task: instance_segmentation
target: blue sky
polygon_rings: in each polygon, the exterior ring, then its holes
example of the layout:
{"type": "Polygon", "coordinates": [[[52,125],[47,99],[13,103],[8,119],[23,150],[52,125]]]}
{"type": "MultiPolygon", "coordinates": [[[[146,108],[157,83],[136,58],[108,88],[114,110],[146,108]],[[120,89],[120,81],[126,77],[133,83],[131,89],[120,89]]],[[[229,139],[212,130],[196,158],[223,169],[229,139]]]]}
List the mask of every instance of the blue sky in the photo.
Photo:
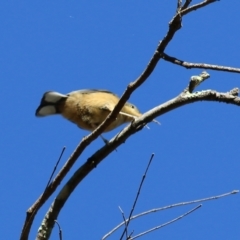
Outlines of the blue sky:
{"type": "MultiPolygon", "coordinates": [[[[63,146],[67,147],[60,165],[62,166],[79,142],[88,132],[79,129],[74,125],[58,116],[39,119],[35,117],[35,111],[44,92],[50,90],[66,93],[74,90],[90,88],[108,89],[121,96],[130,81],[135,80],[143,70],[151,57],[158,43],[165,35],[170,21],[175,11],[177,1],[72,1],[9,1],[0,2],[0,41],[1,117],[0,186],[2,193],[0,204],[2,222],[1,235],[6,239],[18,239],[23,225],[26,211],[43,191],[53,168],[63,146]]],[[[207,102],[199,102],[175,110],[158,118],[162,126],[150,123],[150,130],[145,128],[130,138],[98,166],[76,189],[60,214],[58,220],[63,230],[64,239],[98,239],[123,220],[118,205],[128,215],[150,155],[154,152],[155,156],[144,184],[135,212],[136,213],[171,204],[220,194],[240,188],[239,108],[231,105],[207,102]]],[[[239,67],[239,1],[232,0],[231,4],[227,1],[221,1],[185,16],[182,29],[178,32],[165,53],[190,62],[200,62],[239,67]]],[[[200,209],[182,220],[144,237],[142,239],[240,239],[240,194],[225,198],[205,203],[200,209]]],[[[186,87],[191,76],[201,73],[201,69],[188,70],[161,60],[152,75],[131,97],[130,101],[144,112],[176,96],[186,87]]],[[[193,206],[187,206],[156,213],[132,222],[128,231],[135,230],[133,235],[170,220],[190,210],[193,206]]],[[[224,92],[240,86],[238,74],[212,71],[208,70],[211,77],[196,90],[212,89],[224,92]]],[[[102,139],[96,139],[78,160],[65,180],[36,216],[29,239],[34,239],[39,225],[46,211],[63,184],[82,163],[103,145],[102,139]]],[[[122,129],[118,129],[104,135],[109,139],[122,129]]],[[[54,228],[51,239],[58,239],[58,230],[54,228]]],[[[119,239],[120,231],[110,238],[119,239]]]]}

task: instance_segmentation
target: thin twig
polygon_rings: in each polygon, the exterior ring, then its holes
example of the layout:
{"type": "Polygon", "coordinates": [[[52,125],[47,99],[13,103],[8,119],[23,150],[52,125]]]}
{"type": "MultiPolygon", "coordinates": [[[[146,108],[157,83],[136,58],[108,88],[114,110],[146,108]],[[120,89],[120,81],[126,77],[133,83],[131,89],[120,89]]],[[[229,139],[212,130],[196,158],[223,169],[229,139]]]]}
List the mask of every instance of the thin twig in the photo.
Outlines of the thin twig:
{"type": "MultiPolygon", "coordinates": [[[[54,174],[61,159],[66,148],[66,146],[64,146],[56,163],[50,177],[48,182],[43,193],[40,197],[38,203],[39,204],[42,200],[43,199],[44,199],[48,188],[52,180],[54,174]]],[[[24,236],[26,231],[30,231],[28,230],[31,225],[31,221],[32,222],[34,217],[37,210],[37,208],[35,208],[34,210],[33,208],[32,214],[27,214],[26,220],[25,221],[26,225],[23,227],[21,236],[24,236]]]]}
{"type": "Polygon", "coordinates": [[[153,152],[149,160],[147,167],[143,176],[140,184],[139,187],[137,194],[135,198],[134,203],[128,218],[127,223],[125,226],[124,230],[120,238],[120,240],[122,240],[123,237],[125,232],[127,231],[127,228],[129,224],[134,210],[140,194],[142,186],[147,174],[149,168],[153,159],[154,155],[154,154],[153,152]]]}
{"type": "Polygon", "coordinates": [[[119,205],[119,208],[121,212],[124,222],[126,231],[125,230],[126,234],[126,239],[128,239],[128,231],[127,233],[128,228],[125,216],[123,211],[119,205]]]}
{"type": "Polygon", "coordinates": [[[131,239],[131,237],[134,232],[134,229],[130,234],[128,238],[129,239],[131,239]]]}
{"type": "MultiPolygon", "coordinates": [[[[174,98],[152,109],[138,118],[133,122],[127,126],[120,132],[110,140],[108,144],[101,148],[97,151],[90,157],[87,160],[83,165],[78,168],[66,184],[62,188],[56,199],[55,199],[47,213],[46,213],[43,221],[44,225],[44,228],[50,236],[52,228],[54,224],[53,219],[56,219],[62,208],[74,190],[78,185],[89,173],[95,169],[97,165],[101,163],[107,156],[119,146],[125,142],[129,137],[139,131],[143,125],[150,122],[158,116],[165,114],[175,109],[188,104],[200,101],[208,101],[223,102],[235,105],[240,107],[240,98],[236,96],[237,88],[233,96],[232,91],[225,93],[209,90],[201,91],[190,94],[181,94],[174,98]]],[[[41,234],[41,230],[37,233],[41,234]]],[[[42,237],[39,234],[39,238],[42,237]]]]}
{"type": "MultiPolygon", "coordinates": [[[[161,54],[163,53],[175,34],[181,27],[181,18],[180,14],[176,14],[170,22],[169,25],[169,29],[167,33],[163,39],[159,44],[157,48],[149,62],[144,70],[136,80],[128,85],[126,90],[122,96],[112,112],[108,116],[104,122],[94,131],[85,138],[83,140],[77,147],[64,166],[59,172],[55,178],[49,186],[46,191],[45,198],[40,200],[39,202],[39,198],[29,209],[27,213],[27,217],[25,221],[23,229],[27,229],[21,235],[21,240],[25,240],[28,239],[29,232],[34,218],[39,208],[43,205],[56,189],[81,154],[90,143],[98,137],[111,122],[115,119],[117,115],[124,105],[126,101],[130,98],[131,94],[146,81],[153,71],[161,58],[161,54]],[[32,214],[31,221],[28,220],[32,214]]],[[[91,171],[94,164],[100,163],[101,160],[96,162],[95,159],[91,162],[91,166],[89,168],[89,161],[87,165],[88,169],[85,173],[80,176],[84,177],[91,171]]],[[[112,150],[110,146],[105,148],[108,149],[108,153],[107,150],[104,155],[106,156],[116,148],[116,147],[112,150]]],[[[120,145],[122,143],[116,142],[116,145],[120,145]]]]}
{"type": "MultiPolygon", "coordinates": [[[[133,216],[132,215],[131,220],[133,220],[135,219],[151,213],[155,213],[159,211],[165,210],[176,207],[190,205],[188,204],[193,204],[197,203],[202,202],[219,199],[220,198],[228,196],[234,194],[236,194],[240,191],[238,190],[233,190],[233,191],[219,195],[200,199],[186,202],[182,202],[174,204],[159,208],[152,209],[141,213],[133,216]]],[[[103,236],[102,240],[104,240],[108,237],[118,229],[121,227],[126,223],[122,222],[105,235],[103,236]]],[[[129,221],[129,219],[126,219],[126,221],[129,221]]]]}
{"type": "Polygon", "coordinates": [[[59,239],[62,240],[62,230],[59,223],[58,224],[57,220],[54,220],[54,222],[58,225],[59,231],[59,239]]]}
{"type": "Polygon", "coordinates": [[[223,71],[236,73],[240,73],[240,68],[236,68],[225,66],[217,65],[202,63],[193,63],[184,61],[168,55],[165,52],[164,54],[163,52],[162,57],[164,60],[180,66],[184,67],[188,69],[194,68],[201,69],[209,69],[219,71],[223,71]]]}
{"type": "Polygon", "coordinates": [[[170,221],[158,226],[148,230],[137,235],[129,239],[130,240],[132,240],[142,236],[151,232],[159,229],[175,222],[192,213],[198,209],[203,205],[201,204],[191,210],[174,219],[170,221]]]}
{"type": "Polygon", "coordinates": [[[24,240],[28,239],[29,232],[35,216],[40,207],[43,205],[56,189],[78,158],[88,145],[99,136],[110,123],[115,119],[117,115],[131,95],[134,91],[144,83],[151,74],[155,68],[158,62],[161,58],[161,54],[165,51],[165,49],[175,34],[181,27],[181,19],[180,14],[176,14],[170,22],[168,31],[166,35],[163,39],[159,44],[155,52],[143,72],[134,82],[129,84],[126,90],[113,110],[102,124],[90,134],[85,138],[81,142],[77,147],[64,166],[59,172],[55,178],[46,190],[45,197],[43,198],[38,198],[36,202],[29,208],[27,212],[27,216],[25,220],[23,229],[20,240],[24,240]]]}
{"type": "Polygon", "coordinates": [[[44,191],[45,194],[46,190],[51,182],[54,174],[61,159],[66,148],[65,146],[64,146],[58,160],[56,163],[52,173],[48,182],[44,191]]]}
{"type": "Polygon", "coordinates": [[[182,7],[181,6],[181,10],[183,10],[187,8],[192,1],[193,0],[186,0],[182,7]]]}
{"type": "Polygon", "coordinates": [[[182,16],[183,16],[193,11],[195,11],[201,8],[205,7],[205,6],[218,1],[220,0],[204,0],[203,2],[193,5],[181,11],[182,16]]]}
{"type": "Polygon", "coordinates": [[[179,11],[182,5],[182,0],[177,0],[177,11],[179,11]]]}

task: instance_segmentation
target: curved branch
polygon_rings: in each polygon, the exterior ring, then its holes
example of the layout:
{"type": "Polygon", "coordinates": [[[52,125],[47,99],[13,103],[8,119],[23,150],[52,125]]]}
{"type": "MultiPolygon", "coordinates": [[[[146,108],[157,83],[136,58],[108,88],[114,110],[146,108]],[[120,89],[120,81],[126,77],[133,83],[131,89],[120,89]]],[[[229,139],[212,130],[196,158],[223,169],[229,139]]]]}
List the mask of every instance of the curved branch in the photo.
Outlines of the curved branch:
{"type": "MultiPolygon", "coordinates": [[[[41,207],[48,199],[56,189],[73,165],[84,150],[92,141],[94,141],[115,118],[126,102],[130,97],[133,92],[144,83],[151,74],[155,68],[158,62],[162,57],[162,55],[175,34],[181,27],[182,16],[192,11],[207,5],[216,1],[217,0],[207,0],[201,3],[185,9],[184,8],[175,15],[169,24],[169,28],[167,33],[163,39],[158,45],[156,50],[142,74],[132,83],[130,83],[120,99],[118,103],[112,112],[108,116],[104,122],[94,131],[82,140],[61,170],[60,169],[59,173],[48,187],[45,192],[43,196],[41,195],[33,205],[28,209],[26,217],[22,231],[20,239],[23,240],[27,240],[29,233],[31,227],[35,216],[41,207]]],[[[189,5],[191,1],[186,1],[185,8],[189,5]]]]}
{"type": "Polygon", "coordinates": [[[37,239],[48,239],[51,233],[51,231],[54,225],[54,221],[57,217],[65,203],[73,191],[82,180],[100,163],[113,151],[123,143],[131,136],[143,128],[146,124],[150,122],[155,118],[164,114],[172,110],[183,106],[192,103],[200,101],[207,101],[222,102],[235,105],[240,106],[240,98],[236,96],[236,91],[239,89],[235,89],[231,91],[226,93],[221,93],[213,90],[209,90],[191,93],[187,92],[183,92],[178,96],[152,109],[144,114],[126,127],[119,133],[109,141],[109,143],[100,149],[89,158],[87,160],[73,175],[69,180],[63,187],[58,195],[52,204],[45,217],[39,229],[37,239]]]}

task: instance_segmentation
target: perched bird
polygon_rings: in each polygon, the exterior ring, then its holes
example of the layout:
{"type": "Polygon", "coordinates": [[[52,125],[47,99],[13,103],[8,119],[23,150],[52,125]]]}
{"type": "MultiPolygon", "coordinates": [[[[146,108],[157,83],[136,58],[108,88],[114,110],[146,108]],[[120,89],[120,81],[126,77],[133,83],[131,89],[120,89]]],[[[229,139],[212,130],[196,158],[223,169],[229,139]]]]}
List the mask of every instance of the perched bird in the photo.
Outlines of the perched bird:
{"type": "MultiPolygon", "coordinates": [[[[115,107],[119,100],[117,96],[111,92],[106,90],[85,89],[71,92],[65,95],[60,93],[51,91],[44,93],[39,106],[36,111],[35,116],[42,117],[55,114],[61,114],[65,118],[76,124],[79,127],[86,130],[92,131],[96,128],[105,120],[108,115],[115,107]]],[[[142,115],[139,111],[136,106],[132,104],[127,102],[123,107],[119,113],[116,119],[103,131],[105,132],[110,131],[123,124],[130,122],[134,119],[142,115]]],[[[153,121],[157,122],[156,120],[153,121]]]]}

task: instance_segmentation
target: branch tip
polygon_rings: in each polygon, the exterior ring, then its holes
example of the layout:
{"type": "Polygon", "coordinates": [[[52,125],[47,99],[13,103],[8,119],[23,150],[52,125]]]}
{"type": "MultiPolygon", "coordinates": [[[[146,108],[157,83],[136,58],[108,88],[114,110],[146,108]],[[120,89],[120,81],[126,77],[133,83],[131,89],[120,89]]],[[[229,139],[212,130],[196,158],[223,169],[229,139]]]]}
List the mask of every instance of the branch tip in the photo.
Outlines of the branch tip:
{"type": "Polygon", "coordinates": [[[187,89],[191,94],[194,90],[194,89],[204,81],[210,77],[210,75],[205,71],[204,71],[198,76],[193,76],[190,78],[190,82],[188,87],[187,89]]]}
{"type": "Polygon", "coordinates": [[[238,96],[239,92],[239,88],[236,88],[232,89],[230,92],[229,90],[229,94],[234,96],[238,96]]]}

